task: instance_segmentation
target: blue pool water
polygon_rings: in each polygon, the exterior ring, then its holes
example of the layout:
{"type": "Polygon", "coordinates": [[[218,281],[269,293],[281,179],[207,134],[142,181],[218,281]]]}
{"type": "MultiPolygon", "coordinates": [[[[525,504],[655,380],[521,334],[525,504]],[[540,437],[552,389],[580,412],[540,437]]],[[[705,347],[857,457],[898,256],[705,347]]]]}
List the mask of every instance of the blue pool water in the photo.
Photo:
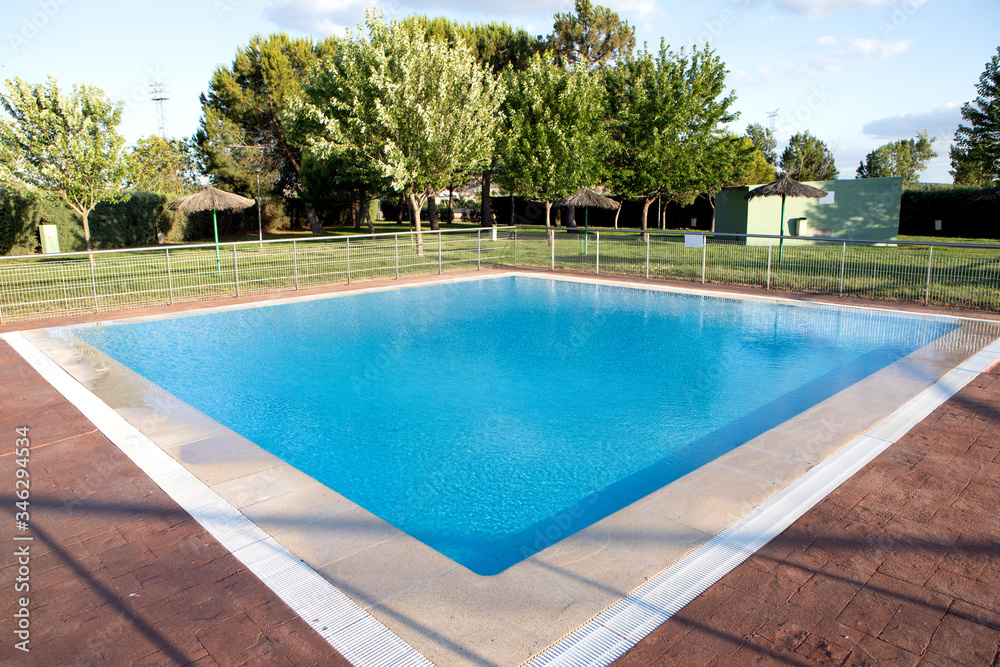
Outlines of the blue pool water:
{"type": "Polygon", "coordinates": [[[78,330],[74,334],[208,415],[474,572],[489,576],[637,500],[954,329],[958,324],[885,312],[800,306],[525,277],[501,277],[78,330]]]}

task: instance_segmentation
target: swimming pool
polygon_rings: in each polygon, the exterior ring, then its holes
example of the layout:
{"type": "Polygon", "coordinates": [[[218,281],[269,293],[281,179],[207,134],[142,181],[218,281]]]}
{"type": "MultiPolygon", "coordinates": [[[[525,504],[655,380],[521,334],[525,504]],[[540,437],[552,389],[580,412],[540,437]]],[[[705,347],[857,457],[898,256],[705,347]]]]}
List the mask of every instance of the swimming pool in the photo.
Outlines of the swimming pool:
{"type": "Polygon", "coordinates": [[[645,496],[897,360],[953,331],[958,325],[949,320],[851,308],[813,307],[518,276],[511,276],[79,330],[74,334],[198,409],[481,576],[495,574],[645,496]]]}

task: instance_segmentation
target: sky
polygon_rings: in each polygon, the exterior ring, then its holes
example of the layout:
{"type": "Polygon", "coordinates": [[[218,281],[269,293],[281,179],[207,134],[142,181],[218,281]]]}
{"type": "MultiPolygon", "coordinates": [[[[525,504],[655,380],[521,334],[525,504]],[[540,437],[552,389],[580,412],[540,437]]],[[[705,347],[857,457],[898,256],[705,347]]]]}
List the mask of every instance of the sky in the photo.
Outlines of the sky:
{"type": "MultiPolygon", "coordinates": [[[[636,29],[637,46],[658,49],[661,38],[673,50],[709,43],[728,67],[727,85],[736,92],[735,110],[741,114],[731,129],[742,133],[749,123],[774,124],[780,152],[790,136],[806,129],[827,143],[833,153],[842,178],[853,178],[859,162],[877,146],[929,129],[939,155],[920,176],[923,182],[951,183],[948,149],[961,118],[960,107],[974,98],[979,77],[1000,44],[1000,2],[990,0],[602,0],[636,29]]],[[[517,0],[476,5],[465,0],[195,0],[173,0],[169,3],[134,0],[24,0],[0,4],[0,79],[19,78],[35,84],[53,75],[63,87],[81,83],[99,87],[111,98],[126,103],[121,132],[130,143],[159,131],[156,105],[150,98],[150,83],[164,82],[168,99],[164,103],[168,137],[187,138],[197,130],[201,113],[199,98],[216,67],[230,65],[236,53],[254,35],[285,31],[293,37],[339,35],[363,21],[366,7],[377,6],[389,20],[413,14],[442,15],[463,22],[503,21],[538,35],[551,33],[554,13],[574,11],[571,0],[517,0]]]]}

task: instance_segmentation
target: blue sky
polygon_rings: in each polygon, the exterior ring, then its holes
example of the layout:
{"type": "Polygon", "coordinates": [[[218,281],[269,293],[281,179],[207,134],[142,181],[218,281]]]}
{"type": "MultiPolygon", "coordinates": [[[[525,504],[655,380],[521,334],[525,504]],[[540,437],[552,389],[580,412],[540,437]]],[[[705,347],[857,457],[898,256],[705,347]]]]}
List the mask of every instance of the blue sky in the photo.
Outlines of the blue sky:
{"type": "MultiPolygon", "coordinates": [[[[738,132],[752,122],[769,123],[768,112],[778,109],[775,121],[780,147],[797,131],[808,130],[825,141],[834,152],[841,177],[852,178],[859,161],[876,146],[929,128],[940,155],[921,176],[925,182],[951,182],[947,150],[960,119],[960,106],[973,98],[980,73],[1000,44],[1000,3],[995,0],[697,0],[665,2],[653,0],[607,0],[603,1],[637,29],[637,41],[656,49],[662,36],[672,49],[709,42],[731,70],[727,82],[737,92],[738,132]]],[[[174,0],[170,3],[112,0],[37,0],[33,2],[2,3],[0,17],[0,76],[38,82],[51,74],[63,84],[84,83],[97,86],[127,106],[122,132],[130,142],[157,131],[156,111],[147,86],[156,80],[167,83],[170,98],[166,103],[168,134],[179,138],[192,135],[200,117],[199,94],[205,91],[214,67],[227,64],[252,35],[284,31],[294,36],[339,34],[360,22],[371,0],[174,0]]],[[[574,9],[570,0],[520,0],[482,5],[473,11],[466,0],[389,0],[378,5],[390,19],[414,13],[443,15],[462,21],[505,21],[539,35],[550,33],[553,13],[574,9]]]]}

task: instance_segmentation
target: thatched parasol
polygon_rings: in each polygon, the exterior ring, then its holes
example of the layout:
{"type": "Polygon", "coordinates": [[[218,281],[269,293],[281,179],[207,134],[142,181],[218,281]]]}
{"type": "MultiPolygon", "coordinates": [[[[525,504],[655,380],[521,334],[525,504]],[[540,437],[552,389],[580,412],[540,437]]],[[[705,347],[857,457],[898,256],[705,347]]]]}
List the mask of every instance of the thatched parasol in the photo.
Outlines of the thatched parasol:
{"type": "Polygon", "coordinates": [[[591,207],[610,209],[614,210],[620,207],[619,203],[588,188],[583,188],[579,192],[558,201],[554,205],[558,207],[584,207],[585,209],[591,207]]]}
{"type": "Polygon", "coordinates": [[[167,205],[169,209],[189,213],[212,210],[213,216],[213,226],[217,257],[217,264],[219,263],[218,252],[218,245],[219,241],[216,210],[241,210],[254,205],[256,200],[217,189],[210,185],[202,191],[176,200],[167,205]]]}
{"type": "Polygon", "coordinates": [[[756,197],[782,196],[780,227],[779,250],[779,262],[780,264],[784,235],[784,217],[786,196],[797,197],[822,198],[829,194],[822,190],[806,185],[791,178],[787,172],[773,182],[756,188],[745,195],[745,199],[749,200],[756,197]]]}
{"type": "MultiPolygon", "coordinates": [[[[583,207],[585,211],[585,232],[589,230],[589,207],[594,207],[614,210],[621,208],[619,203],[588,188],[585,187],[576,193],[567,197],[557,201],[554,205],[558,207],[583,207]]],[[[589,252],[589,239],[586,233],[585,234],[585,253],[589,252]]]]}
{"type": "Polygon", "coordinates": [[[974,201],[984,201],[996,199],[1000,199],[1000,188],[994,188],[994,189],[986,191],[970,198],[974,201]]]}

